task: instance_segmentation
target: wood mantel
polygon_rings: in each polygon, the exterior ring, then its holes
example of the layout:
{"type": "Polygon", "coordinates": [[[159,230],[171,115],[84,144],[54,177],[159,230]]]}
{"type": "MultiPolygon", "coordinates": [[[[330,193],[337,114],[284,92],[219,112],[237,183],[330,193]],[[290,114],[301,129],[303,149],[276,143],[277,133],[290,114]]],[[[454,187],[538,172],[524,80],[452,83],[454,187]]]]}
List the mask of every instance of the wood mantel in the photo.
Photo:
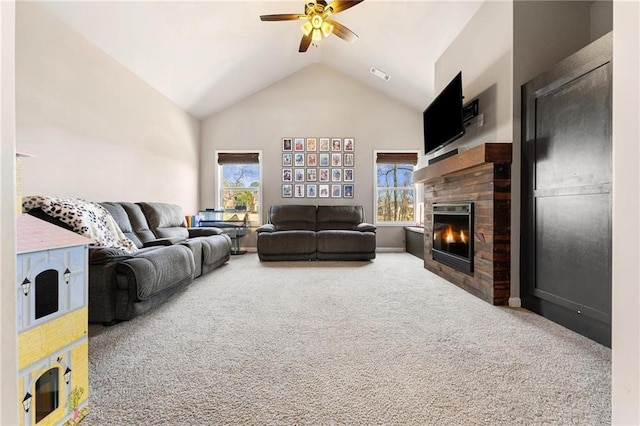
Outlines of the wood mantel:
{"type": "Polygon", "coordinates": [[[417,170],[413,174],[413,181],[417,183],[425,183],[443,176],[487,163],[508,164],[512,163],[512,147],[511,143],[484,143],[453,156],[431,165],[417,170]]]}
{"type": "Polygon", "coordinates": [[[413,172],[413,180],[424,185],[425,216],[424,221],[424,264],[425,268],[493,305],[507,305],[510,294],[510,210],[511,190],[510,167],[512,160],[512,147],[510,143],[485,143],[413,172]],[[433,203],[474,202],[474,248],[473,271],[471,275],[460,271],[433,259],[433,203]]]}

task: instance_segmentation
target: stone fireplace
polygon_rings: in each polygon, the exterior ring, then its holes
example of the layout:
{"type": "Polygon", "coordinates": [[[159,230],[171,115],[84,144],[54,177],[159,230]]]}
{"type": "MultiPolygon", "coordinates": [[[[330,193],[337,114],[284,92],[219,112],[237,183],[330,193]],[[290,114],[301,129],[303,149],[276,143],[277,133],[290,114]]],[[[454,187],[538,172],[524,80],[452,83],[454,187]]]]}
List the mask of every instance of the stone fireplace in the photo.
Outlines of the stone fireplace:
{"type": "Polygon", "coordinates": [[[425,210],[424,223],[424,264],[425,268],[473,294],[494,305],[507,305],[510,294],[510,181],[511,143],[485,143],[413,172],[414,181],[424,185],[425,210]]]}

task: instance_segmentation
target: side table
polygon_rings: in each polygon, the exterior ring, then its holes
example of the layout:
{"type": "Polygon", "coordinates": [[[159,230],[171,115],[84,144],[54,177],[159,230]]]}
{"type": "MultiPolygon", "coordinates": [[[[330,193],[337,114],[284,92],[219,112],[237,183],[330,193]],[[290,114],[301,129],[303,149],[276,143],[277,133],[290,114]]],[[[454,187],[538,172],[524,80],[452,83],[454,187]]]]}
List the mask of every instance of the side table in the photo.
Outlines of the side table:
{"type": "Polygon", "coordinates": [[[240,239],[248,233],[248,229],[244,221],[234,221],[202,220],[198,223],[200,227],[207,227],[207,226],[219,228],[232,239],[232,246],[231,255],[241,255],[246,253],[248,251],[240,249],[240,239]]]}

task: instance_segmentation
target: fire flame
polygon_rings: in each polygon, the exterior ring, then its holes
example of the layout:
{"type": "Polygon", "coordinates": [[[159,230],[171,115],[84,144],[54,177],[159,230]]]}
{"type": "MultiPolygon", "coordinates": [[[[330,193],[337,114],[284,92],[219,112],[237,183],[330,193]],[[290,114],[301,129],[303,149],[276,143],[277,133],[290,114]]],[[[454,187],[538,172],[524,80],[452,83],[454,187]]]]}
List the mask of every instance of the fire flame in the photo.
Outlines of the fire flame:
{"type": "Polygon", "coordinates": [[[446,230],[441,233],[436,231],[433,236],[435,242],[440,236],[442,241],[448,244],[459,243],[468,244],[469,239],[463,230],[456,232],[449,226],[446,230]]]}
{"type": "Polygon", "coordinates": [[[453,232],[449,226],[444,236],[445,241],[448,243],[455,243],[456,241],[453,232]]]}

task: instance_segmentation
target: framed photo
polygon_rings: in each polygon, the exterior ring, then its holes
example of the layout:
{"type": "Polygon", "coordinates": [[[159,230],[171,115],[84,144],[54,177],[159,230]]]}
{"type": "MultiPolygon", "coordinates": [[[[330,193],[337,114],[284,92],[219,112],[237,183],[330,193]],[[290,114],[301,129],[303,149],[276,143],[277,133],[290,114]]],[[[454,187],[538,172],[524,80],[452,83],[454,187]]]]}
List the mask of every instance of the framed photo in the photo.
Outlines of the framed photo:
{"type": "Polygon", "coordinates": [[[308,198],[316,198],[317,196],[317,185],[315,184],[308,184],[307,187],[307,194],[306,194],[308,198]]]}
{"type": "Polygon", "coordinates": [[[291,198],[293,195],[293,185],[291,184],[283,184],[282,187],[282,198],[291,198]]]}
{"type": "Polygon", "coordinates": [[[334,167],[338,167],[342,166],[342,154],[340,153],[332,153],[331,156],[331,166],[334,167]]]}
{"type": "Polygon", "coordinates": [[[347,152],[347,151],[352,152],[354,151],[354,145],[355,143],[354,138],[344,138],[344,151],[347,152]]]}
{"type": "Polygon", "coordinates": [[[354,154],[352,153],[345,153],[344,155],[344,159],[343,164],[345,167],[354,167],[354,154]]]}
{"type": "Polygon", "coordinates": [[[297,168],[295,169],[294,170],[294,181],[297,182],[304,182],[305,175],[304,171],[305,170],[301,168],[297,168]]]}
{"type": "Polygon", "coordinates": [[[353,198],[354,194],[354,185],[352,184],[345,184],[343,194],[344,198],[353,198]]]}
{"type": "Polygon", "coordinates": [[[309,182],[313,182],[317,181],[317,169],[313,168],[310,168],[306,169],[306,180],[309,182]]]}
{"type": "Polygon", "coordinates": [[[338,184],[335,184],[331,185],[331,197],[334,198],[341,198],[341,193],[342,185],[338,184]]]}
{"type": "Polygon", "coordinates": [[[292,167],[293,163],[293,158],[291,153],[283,153],[282,156],[282,166],[285,167],[292,167]]]}
{"type": "Polygon", "coordinates": [[[321,182],[328,182],[330,181],[330,177],[329,170],[330,169],[323,168],[319,169],[319,179],[317,179],[321,182]]]}
{"type": "Polygon", "coordinates": [[[330,151],[330,139],[328,138],[320,138],[319,141],[319,151],[323,152],[327,152],[330,151]]]}
{"type": "Polygon", "coordinates": [[[282,151],[292,151],[292,139],[290,138],[283,138],[282,141],[282,151]]]}
{"type": "Polygon", "coordinates": [[[354,180],[354,169],[350,168],[345,168],[343,171],[343,178],[344,182],[353,182],[354,180]]]}
{"type": "Polygon", "coordinates": [[[331,151],[342,151],[342,140],[339,138],[333,138],[331,142],[331,151]]]}
{"type": "Polygon", "coordinates": [[[294,156],[294,163],[295,167],[304,167],[305,163],[304,153],[295,153],[294,156]]]}
{"type": "Polygon", "coordinates": [[[315,153],[307,153],[307,167],[317,167],[317,154],[315,153]]]}
{"type": "Polygon", "coordinates": [[[341,182],[342,180],[342,170],[340,169],[331,169],[331,181],[334,182],[341,182]]]}
{"type": "Polygon", "coordinates": [[[304,138],[294,138],[294,150],[297,151],[304,151],[305,143],[305,142],[304,138]]]}
{"type": "Polygon", "coordinates": [[[294,197],[297,198],[304,198],[305,194],[305,185],[303,184],[295,184],[294,187],[294,197]]]}
{"type": "Polygon", "coordinates": [[[316,151],[317,149],[317,139],[315,138],[307,138],[306,143],[306,150],[309,151],[316,151]]]}
{"type": "Polygon", "coordinates": [[[288,168],[282,170],[282,181],[285,182],[292,182],[293,180],[292,169],[288,168]]]}
{"type": "Polygon", "coordinates": [[[319,156],[319,166],[322,167],[329,167],[330,165],[330,154],[328,153],[320,153],[319,156]]]}
{"type": "Polygon", "coordinates": [[[330,189],[328,184],[321,184],[319,185],[318,186],[318,196],[321,198],[329,198],[330,193],[329,191],[330,189]]]}

